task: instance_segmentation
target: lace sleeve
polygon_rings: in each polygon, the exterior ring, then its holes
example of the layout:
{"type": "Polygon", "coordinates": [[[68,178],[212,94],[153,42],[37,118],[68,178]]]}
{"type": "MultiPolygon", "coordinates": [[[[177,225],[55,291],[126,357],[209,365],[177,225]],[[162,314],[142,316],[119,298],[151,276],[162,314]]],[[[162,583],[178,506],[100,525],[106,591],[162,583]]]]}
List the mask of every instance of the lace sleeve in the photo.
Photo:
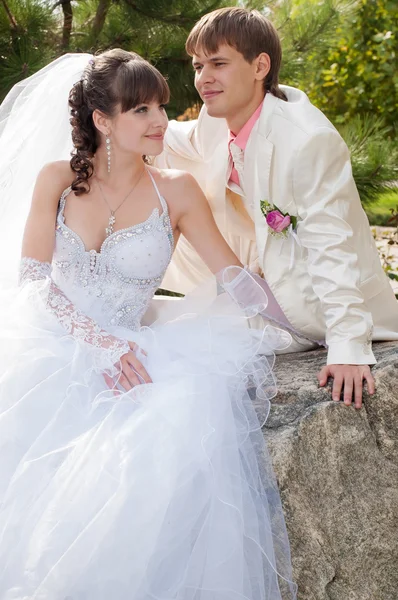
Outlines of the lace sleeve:
{"type": "Polygon", "coordinates": [[[46,300],[46,307],[57,319],[67,333],[72,335],[75,339],[86,343],[95,348],[105,350],[113,364],[117,363],[124,354],[130,349],[127,341],[116,337],[103,330],[95,321],[77,309],[74,305],[54,282],[51,278],[51,274],[52,268],[50,263],[45,263],[29,257],[21,258],[19,277],[19,283],[21,286],[27,283],[42,280],[47,280],[49,284],[46,300]]]}

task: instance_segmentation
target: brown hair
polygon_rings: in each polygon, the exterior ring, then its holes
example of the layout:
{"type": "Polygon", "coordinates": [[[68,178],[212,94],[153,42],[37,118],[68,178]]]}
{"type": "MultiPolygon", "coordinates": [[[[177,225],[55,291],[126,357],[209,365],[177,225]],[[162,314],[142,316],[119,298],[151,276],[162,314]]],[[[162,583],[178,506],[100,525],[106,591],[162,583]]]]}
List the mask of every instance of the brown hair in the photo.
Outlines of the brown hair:
{"type": "Polygon", "coordinates": [[[216,53],[220,45],[225,44],[234,48],[243,55],[244,59],[250,63],[260,54],[264,52],[269,55],[271,64],[270,70],[264,81],[264,89],[281,99],[288,100],[278,84],[282,55],[281,43],[276,29],[272,23],[258,11],[235,7],[229,7],[216,10],[203,16],[195,25],[190,33],[186,42],[186,51],[192,57],[199,49],[208,54],[216,53]]]}
{"type": "Polygon", "coordinates": [[[121,112],[125,112],[141,104],[146,104],[156,100],[161,104],[168,103],[170,92],[166,81],[157,69],[137,54],[119,49],[114,49],[105,52],[91,59],[84,71],[81,79],[72,88],[69,95],[69,105],[71,114],[72,136],[74,149],[70,163],[72,169],[76,174],[76,178],[72,185],[72,189],[79,195],[88,192],[90,188],[88,181],[93,173],[93,166],[92,159],[99,145],[99,133],[94,124],[92,116],[94,110],[98,110],[111,117],[120,105],[121,112]]]}

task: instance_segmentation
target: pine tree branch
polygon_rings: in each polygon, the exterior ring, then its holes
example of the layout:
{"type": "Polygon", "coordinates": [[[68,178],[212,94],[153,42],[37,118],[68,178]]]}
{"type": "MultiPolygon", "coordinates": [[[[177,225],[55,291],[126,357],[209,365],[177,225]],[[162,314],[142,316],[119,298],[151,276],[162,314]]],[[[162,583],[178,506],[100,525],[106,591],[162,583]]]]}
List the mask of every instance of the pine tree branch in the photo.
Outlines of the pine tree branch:
{"type": "Polygon", "coordinates": [[[150,12],[144,10],[137,6],[134,0],[125,0],[126,4],[132,9],[139,14],[148,18],[156,19],[157,20],[169,24],[177,25],[186,24],[191,24],[193,19],[186,18],[179,14],[169,16],[165,15],[158,14],[155,16],[150,12]]]}
{"type": "Polygon", "coordinates": [[[15,33],[19,31],[19,26],[6,1],[7,0],[0,0],[2,5],[3,5],[8,18],[10,22],[11,30],[15,33]]]}
{"type": "Polygon", "coordinates": [[[293,40],[293,46],[296,51],[300,53],[307,52],[312,46],[314,41],[316,41],[323,32],[328,30],[330,23],[337,15],[337,11],[333,8],[332,8],[326,18],[321,22],[319,24],[313,32],[313,33],[304,39],[298,40],[293,40]]]}
{"type": "Polygon", "coordinates": [[[140,7],[136,5],[138,4],[133,0],[124,0],[127,5],[132,9],[139,14],[145,17],[153,19],[170,25],[183,26],[187,26],[191,27],[199,19],[205,14],[211,11],[219,6],[219,2],[216,1],[211,5],[194,17],[185,17],[181,14],[167,15],[162,15],[158,13],[155,15],[148,11],[144,10],[140,7]]]}

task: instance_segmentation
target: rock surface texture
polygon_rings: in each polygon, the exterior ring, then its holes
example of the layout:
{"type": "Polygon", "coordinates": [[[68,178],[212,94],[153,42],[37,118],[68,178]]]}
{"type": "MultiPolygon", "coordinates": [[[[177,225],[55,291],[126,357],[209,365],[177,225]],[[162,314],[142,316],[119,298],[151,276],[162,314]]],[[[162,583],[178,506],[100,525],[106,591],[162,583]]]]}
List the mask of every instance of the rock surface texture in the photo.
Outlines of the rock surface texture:
{"type": "Polygon", "coordinates": [[[394,343],[378,343],[373,346],[378,362],[373,369],[378,391],[374,396],[365,395],[363,408],[359,410],[331,401],[330,389],[320,389],[315,376],[325,361],[325,350],[311,352],[278,356],[276,367],[279,393],[272,403],[272,408],[264,432],[272,456],[282,498],[290,540],[295,580],[298,584],[298,600],[398,600],[398,345],[394,343]]]}

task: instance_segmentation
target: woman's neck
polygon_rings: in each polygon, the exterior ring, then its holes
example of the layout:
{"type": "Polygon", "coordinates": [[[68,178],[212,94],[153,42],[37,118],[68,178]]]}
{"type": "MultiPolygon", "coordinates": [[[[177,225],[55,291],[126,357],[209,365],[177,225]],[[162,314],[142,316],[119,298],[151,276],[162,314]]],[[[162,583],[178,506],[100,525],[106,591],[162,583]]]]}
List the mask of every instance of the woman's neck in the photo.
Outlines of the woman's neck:
{"type": "Polygon", "coordinates": [[[141,156],[134,154],[112,156],[110,172],[108,172],[108,162],[106,152],[99,149],[96,154],[93,161],[94,171],[94,176],[102,182],[114,190],[123,189],[134,184],[142,172],[143,168],[145,168],[145,164],[141,156]]]}

